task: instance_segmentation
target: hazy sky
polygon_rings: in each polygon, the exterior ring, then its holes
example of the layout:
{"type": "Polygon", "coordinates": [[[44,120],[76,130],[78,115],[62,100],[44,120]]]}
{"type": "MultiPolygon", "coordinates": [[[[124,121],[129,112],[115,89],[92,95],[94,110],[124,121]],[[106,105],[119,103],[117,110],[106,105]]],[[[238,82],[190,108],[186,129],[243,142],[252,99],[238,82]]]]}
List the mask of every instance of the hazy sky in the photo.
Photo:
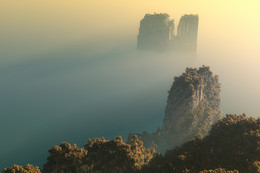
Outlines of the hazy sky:
{"type": "Polygon", "coordinates": [[[99,39],[117,44],[118,40],[122,40],[135,43],[139,22],[145,13],[161,12],[165,12],[169,14],[178,22],[180,16],[186,13],[199,14],[200,18],[199,31],[199,54],[204,50],[209,50],[217,48],[226,51],[230,51],[239,50],[243,53],[254,52],[258,52],[258,44],[260,41],[260,0],[254,0],[241,1],[233,0],[150,0],[77,0],[0,0],[0,20],[1,22],[0,35],[1,54],[5,53],[6,55],[36,53],[47,51],[66,45],[86,41],[93,42],[93,39],[99,39]]]}
{"type": "Polygon", "coordinates": [[[125,137],[130,132],[152,131],[162,124],[168,91],[175,75],[180,75],[187,66],[198,67],[203,64],[211,66],[212,71],[220,76],[223,114],[228,113],[247,113],[248,115],[259,116],[260,90],[260,53],[259,49],[260,37],[260,0],[106,0],[0,0],[0,106],[0,123],[0,135],[1,139],[0,156],[2,167],[9,166],[14,163],[23,164],[28,162],[41,166],[45,163],[49,148],[65,140],[82,146],[88,138],[101,136],[110,137],[121,135],[125,137]],[[197,58],[190,62],[185,62],[179,57],[174,57],[158,54],[141,54],[136,51],[136,46],[139,23],[145,13],[167,13],[177,22],[183,14],[199,14],[198,47],[197,58]]]}

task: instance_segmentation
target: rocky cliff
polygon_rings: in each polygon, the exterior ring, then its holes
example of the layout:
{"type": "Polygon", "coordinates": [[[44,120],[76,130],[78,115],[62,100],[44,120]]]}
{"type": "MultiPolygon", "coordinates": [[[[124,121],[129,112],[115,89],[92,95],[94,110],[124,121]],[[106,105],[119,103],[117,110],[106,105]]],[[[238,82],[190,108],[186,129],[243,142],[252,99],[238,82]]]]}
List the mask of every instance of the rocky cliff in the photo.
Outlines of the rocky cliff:
{"type": "Polygon", "coordinates": [[[175,27],[174,20],[169,18],[171,17],[166,13],[155,14],[146,14],[140,22],[139,33],[137,39],[137,46],[139,50],[161,51],[165,51],[172,50],[179,53],[189,52],[196,53],[197,45],[198,22],[199,18],[198,15],[186,15],[182,16],[178,25],[177,36],[175,32],[175,27]]]}
{"type": "Polygon", "coordinates": [[[140,25],[138,39],[137,45],[138,49],[142,50],[146,50],[163,51],[169,49],[170,43],[174,36],[174,20],[170,19],[168,14],[164,14],[160,13],[162,14],[146,14],[142,20],[140,21],[140,25]]]}
{"type": "Polygon", "coordinates": [[[168,149],[171,149],[184,143],[190,140],[195,137],[201,138],[207,135],[212,125],[219,119],[221,114],[220,107],[220,84],[218,80],[218,76],[213,74],[208,67],[203,66],[198,69],[194,68],[187,68],[185,72],[180,76],[174,78],[174,81],[169,92],[167,103],[165,111],[165,117],[163,121],[163,126],[154,133],[150,134],[146,132],[138,135],[144,142],[147,147],[153,142],[158,145],[158,151],[164,152],[168,149]]]}
{"type": "Polygon", "coordinates": [[[181,17],[178,27],[177,31],[177,35],[174,41],[174,49],[178,51],[191,52],[196,52],[197,47],[197,43],[198,25],[198,15],[185,15],[181,17]]]}
{"type": "Polygon", "coordinates": [[[185,73],[178,77],[175,77],[168,96],[167,104],[165,112],[165,116],[162,128],[161,133],[167,136],[168,143],[174,146],[182,144],[187,141],[195,137],[201,138],[207,135],[212,125],[219,119],[221,115],[220,106],[220,84],[218,80],[218,76],[213,74],[208,67],[204,66],[198,69],[187,68],[185,73]]]}

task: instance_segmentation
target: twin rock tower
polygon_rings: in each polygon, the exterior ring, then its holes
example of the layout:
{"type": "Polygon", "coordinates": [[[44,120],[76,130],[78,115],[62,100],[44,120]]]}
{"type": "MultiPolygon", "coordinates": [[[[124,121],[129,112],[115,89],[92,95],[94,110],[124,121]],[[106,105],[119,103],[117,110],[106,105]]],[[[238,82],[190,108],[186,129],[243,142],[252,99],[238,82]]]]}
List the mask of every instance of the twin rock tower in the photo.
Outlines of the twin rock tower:
{"type": "Polygon", "coordinates": [[[186,15],[182,16],[179,22],[177,29],[177,33],[176,33],[174,20],[171,20],[169,15],[165,13],[161,13],[159,14],[156,13],[152,14],[146,14],[142,20],[140,21],[140,25],[139,32],[137,40],[137,46],[139,50],[157,51],[161,52],[168,51],[173,51],[179,53],[187,52],[188,53],[196,53],[197,46],[197,42],[198,24],[199,19],[198,15],[186,15]]]}

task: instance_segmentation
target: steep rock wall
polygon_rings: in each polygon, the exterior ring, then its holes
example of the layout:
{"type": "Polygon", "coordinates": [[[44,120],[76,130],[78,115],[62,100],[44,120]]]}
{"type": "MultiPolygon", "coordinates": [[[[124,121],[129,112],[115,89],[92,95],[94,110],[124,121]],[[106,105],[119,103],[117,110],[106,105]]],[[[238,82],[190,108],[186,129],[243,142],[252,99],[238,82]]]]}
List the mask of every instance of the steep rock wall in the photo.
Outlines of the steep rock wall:
{"type": "Polygon", "coordinates": [[[137,39],[137,46],[139,50],[160,51],[167,51],[171,50],[178,53],[196,53],[197,47],[198,23],[199,19],[198,15],[186,15],[182,16],[178,25],[177,34],[176,36],[175,32],[175,28],[174,19],[171,20],[168,14],[164,13],[156,14],[146,14],[140,22],[139,33],[137,39]]]}
{"type": "Polygon", "coordinates": [[[164,14],[160,13],[162,14],[146,14],[142,20],[140,21],[140,25],[139,32],[137,40],[137,46],[139,50],[146,50],[163,51],[169,49],[170,43],[174,36],[174,20],[170,20],[169,16],[168,14],[164,14]]]}
{"type": "Polygon", "coordinates": [[[197,46],[198,25],[199,18],[198,15],[185,15],[181,17],[178,27],[177,32],[177,36],[174,41],[174,49],[179,51],[192,52],[196,52],[197,46]]]}
{"type": "Polygon", "coordinates": [[[150,146],[154,142],[158,146],[157,150],[163,153],[168,149],[171,149],[184,143],[196,137],[201,138],[207,135],[212,125],[219,119],[221,114],[220,107],[220,84],[218,80],[218,76],[213,74],[208,67],[203,66],[198,69],[194,68],[187,68],[185,72],[180,76],[174,78],[174,81],[169,92],[162,128],[160,128],[155,132],[151,134],[145,132],[142,134],[137,134],[144,142],[146,146],[150,146]]]}

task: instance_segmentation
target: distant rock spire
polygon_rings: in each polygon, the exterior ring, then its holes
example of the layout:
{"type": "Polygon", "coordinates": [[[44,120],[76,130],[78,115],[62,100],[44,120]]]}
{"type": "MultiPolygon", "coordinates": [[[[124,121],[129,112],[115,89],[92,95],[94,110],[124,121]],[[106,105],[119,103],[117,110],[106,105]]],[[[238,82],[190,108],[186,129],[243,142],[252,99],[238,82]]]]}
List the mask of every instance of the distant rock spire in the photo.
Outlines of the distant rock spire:
{"type": "Polygon", "coordinates": [[[142,20],[140,22],[140,26],[139,30],[137,46],[139,50],[149,50],[160,51],[164,51],[170,48],[171,41],[174,37],[174,20],[170,20],[169,15],[165,13],[163,15],[162,13],[158,14],[154,13],[156,14],[146,14],[142,20]]]}
{"type": "Polygon", "coordinates": [[[198,22],[199,18],[198,15],[185,15],[181,17],[178,27],[177,31],[177,35],[174,41],[175,42],[174,45],[175,50],[183,51],[187,51],[196,52],[197,48],[197,42],[198,26],[198,22]]]}
{"type": "Polygon", "coordinates": [[[139,50],[158,51],[162,52],[171,50],[175,52],[180,52],[196,53],[197,47],[198,23],[199,19],[198,15],[185,15],[181,17],[178,27],[176,36],[175,31],[175,24],[173,19],[170,19],[169,15],[165,13],[155,14],[146,14],[140,22],[139,33],[137,39],[137,47],[139,50]]]}

